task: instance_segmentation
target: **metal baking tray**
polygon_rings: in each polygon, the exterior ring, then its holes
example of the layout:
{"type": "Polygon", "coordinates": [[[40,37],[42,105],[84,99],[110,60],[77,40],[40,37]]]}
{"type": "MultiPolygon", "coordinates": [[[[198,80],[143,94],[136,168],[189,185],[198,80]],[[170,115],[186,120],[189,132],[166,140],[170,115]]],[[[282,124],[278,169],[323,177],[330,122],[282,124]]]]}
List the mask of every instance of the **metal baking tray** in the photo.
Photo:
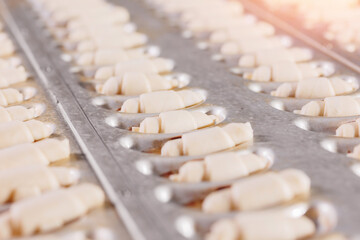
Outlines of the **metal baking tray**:
{"type": "MultiPolygon", "coordinates": [[[[116,112],[116,108],[124,101],[124,97],[110,98],[98,95],[81,84],[80,75],[72,71],[71,63],[62,60],[62,53],[57,44],[25,0],[2,0],[2,13],[11,31],[39,76],[40,81],[46,89],[74,135],[77,142],[107,193],[109,198],[133,239],[183,239],[187,236],[199,240],[203,235],[192,234],[191,222],[205,228],[215,220],[223,216],[204,214],[197,210],[184,206],[184,202],[201,197],[205,193],[223,184],[219,183],[179,184],[159,176],[168,170],[174,169],[184,161],[196,158],[191,157],[166,158],[154,153],[148,153],[152,149],[158,149],[163,142],[176,136],[178,134],[139,134],[128,131],[128,127],[139,122],[150,114],[124,114],[116,112]]],[[[290,167],[304,170],[312,179],[312,198],[328,200],[335,205],[339,216],[339,222],[335,230],[352,236],[358,233],[357,224],[360,220],[358,200],[360,196],[360,182],[356,170],[357,163],[340,152],[335,154],[323,148],[322,143],[331,138],[332,133],[328,131],[309,131],[302,129],[304,121],[312,126],[327,126],[329,121],[339,122],[343,119],[308,118],[274,108],[289,103],[299,105],[309,100],[281,99],[272,97],[268,94],[255,92],[249,89],[249,81],[231,73],[231,61],[226,63],[212,60],[214,52],[200,50],[196,43],[201,40],[181,38],[182,31],[144,3],[140,1],[113,0],[112,3],[121,5],[128,9],[140,32],[146,33],[149,37],[150,43],[161,47],[161,56],[174,59],[176,64],[176,71],[188,74],[191,78],[188,88],[197,88],[206,95],[206,102],[194,107],[220,115],[224,118],[224,122],[251,122],[254,129],[254,145],[250,150],[275,157],[272,169],[279,170],[290,167]]],[[[297,45],[304,45],[313,49],[318,59],[334,62],[335,68],[339,73],[357,77],[357,73],[352,68],[340,61],[334,59],[325,52],[285,31],[297,45]]],[[[119,239],[128,239],[125,235],[119,239]]]]}

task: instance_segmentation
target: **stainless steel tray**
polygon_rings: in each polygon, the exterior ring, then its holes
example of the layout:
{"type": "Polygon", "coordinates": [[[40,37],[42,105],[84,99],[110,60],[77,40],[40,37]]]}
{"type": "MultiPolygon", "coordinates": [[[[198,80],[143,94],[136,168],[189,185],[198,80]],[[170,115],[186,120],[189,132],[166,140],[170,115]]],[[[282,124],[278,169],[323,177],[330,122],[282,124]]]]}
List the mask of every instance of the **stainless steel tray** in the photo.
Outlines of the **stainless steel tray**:
{"type": "MultiPolygon", "coordinates": [[[[183,161],[192,157],[166,158],[146,152],[151,149],[160,147],[162,143],[177,135],[146,134],[131,133],[126,129],[131,122],[139,122],[148,114],[121,114],[114,110],[125,98],[111,99],[100,96],[80,84],[80,77],[70,71],[71,65],[61,59],[62,53],[31,7],[25,0],[2,0],[2,13],[11,31],[35,70],[41,82],[74,135],[77,142],[107,193],[111,202],[122,219],[133,239],[184,239],[177,231],[187,227],[183,219],[193,219],[196,224],[206,227],[220,215],[208,215],[184,206],[183,202],[200,197],[208,191],[225,183],[175,184],[158,174],[178,166],[183,161]]],[[[129,10],[140,31],[145,33],[149,36],[151,43],[161,47],[162,56],[174,59],[176,63],[176,71],[188,73],[191,77],[190,88],[200,88],[207,94],[206,103],[196,107],[226,116],[224,122],[252,122],[255,135],[254,152],[264,149],[273,154],[275,160],[273,169],[296,168],[303,169],[312,179],[312,198],[329,200],[336,206],[339,216],[339,222],[336,230],[349,235],[358,234],[360,185],[358,177],[353,170],[357,162],[340,153],[332,153],[322,147],[322,142],[330,138],[332,133],[328,131],[306,131],[298,127],[300,119],[317,129],[331,122],[338,123],[344,119],[307,118],[299,116],[290,112],[277,110],[273,107],[282,102],[287,106],[299,105],[309,100],[280,99],[272,97],[267,94],[257,93],[250,90],[248,81],[231,73],[228,69],[232,65],[211,60],[213,52],[199,50],[194,39],[181,39],[181,30],[171,25],[170,21],[163,19],[141,1],[113,0],[113,4],[120,4],[129,10]]],[[[341,61],[335,61],[336,69],[342,74],[357,76],[353,68],[341,61]]],[[[311,45],[317,56],[326,61],[334,60],[327,53],[311,45]]],[[[309,45],[294,35],[293,40],[300,44],[309,45]]],[[[190,236],[191,229],[182,232],[190,236]]],[[[193,238],[201,238],[200,234],[193,238]]],[[[124,236],[118,239],[128,239],[124,236]]]]}

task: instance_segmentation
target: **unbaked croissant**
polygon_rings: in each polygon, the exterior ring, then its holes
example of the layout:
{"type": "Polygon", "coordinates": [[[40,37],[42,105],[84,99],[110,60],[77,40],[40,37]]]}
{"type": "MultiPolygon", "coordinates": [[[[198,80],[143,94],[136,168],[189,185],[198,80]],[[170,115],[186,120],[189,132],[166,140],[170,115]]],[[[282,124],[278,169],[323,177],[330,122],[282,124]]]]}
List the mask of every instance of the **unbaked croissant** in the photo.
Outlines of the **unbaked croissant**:
{"type": "Polygon", "coordinates": [[[129,72],[153,73],[164,73],[172,71],[174,67],[174,63],[171,59],[157,58],[152,59],[134,59],[126,61],[120,62],[113,66],[108,66],[99,68],[95,74],[95,79],[100,80],[104,80],[108,79],[113,76],[122,76],[124,73],[129,72]]]}
{"type": "Polygon", "coordinates": [[[242,67],[251,68],[266,65],[271,65],[275,63],[283,61],[298,62],[303,62],[311,60],[313,58],[313,54],[311,50],[306,48],[293,47],[291,48],[278,48],[265,50],[257,51],[253,53],[246,54],[241,56],[239,62],[239,66],[242,67]]]}
{"type": "Polygon", "coordinates": [[[30,120],[25,122],[17,121],[8,122],[0,124],[0,148],[4,148],[20,144],[34,142],[34,141],[49,137],[54,131],[54,126],[37,120],[30,120]]]}
{"type": "Polygon", "coordinates": [[[29,143],[21,144],[8,148],[0,149],[0,171],[12,168],[35,165],[45,165],[45,166],[63,159],[69,158],[70,154],[70,149],[69,140],[65,139],[61,140],[52,138],[48,138],[34,143],[29,143]]]}
{"type": "Polygon", "coordinates": [[[357,87],[356,84],[348,82],[338,77],[329,78],[321,77],[319,78],[309,78],[300,80],[298,83],[285,83],[279,86],[276,90],[271,92],[271,96],[282,97],[309,98],[321,98],[330,97],[338,95],[348,94],[356,90],[357,87]]]}
{"type": "Polygon", "coordinates": [[[109,78],[105,83],[96,85],[96,89],[99,93],[107,95],[113,95],[117,94],[126,95],[139,95],[145,93],[172,89],[178,86],[179,82],[174,79],[168,79],[155,73],[151,73],[131,72],[125,72],[122,76],[109,78]]]}
{"type": "Polygon", "coordinates": [[[258,210],[263,208],[270,207],[293,200],[296,197],[309,195],[310,189],[310,179],[304,172],[294,169],[288,169],[277,173],[273,172],[269,172],[261,175],[256,175],[242,179],[232,184],[230,188],[223,189],[210,193],[204,200],[202,204],[202,211],[209,213],[213,213],[228,212],[234,210],[246,211],[249,210],[258,210]]]}
{"type": "Polygon", "coordinates": [[[214,127],[184,134],[179,139],[171,140],[167,142],[162,146],[161,151],[161,156],[178,156],[187,155],[191,156],[198,155],[208,154],[225,150],[246,142],[252,141],[253,137],[253,131],[250,123],[231,123],[221,127],[214,127]]]}
{"type": "Polygon", "coordinates": [[[266,37],[274,35],[275,31],[275,29],[271,24],[264,22],[257,22],[253,24],[248,23],[244,19],[244,24],[241,26],[236,27],[238,28],[226,27],[228,28],[218,30],[211,33],[209,41],[212,43],[222,43],[228,41],[235,41],[240,39],[244,39],[252,37],[260,37],[264,36],[266,37]]]}
{"type": "Polygon", "coordinates": [[[176,91],[171,90],[165,91],[154,92],[142,94],[137,98],[132,98],[125,101],[121,107],[120,112],[131,113],[159,113],[167,111],[182,109],[200,103],[204,100],[203,96],[198,92],[190,90],[186,90],[176,91]]]}
{"type": "Polygon", "coordinates": [[[281,210],[273,210],[271,211],[260,211],[246,214],[242,213],[231,219],[222,219],[213,224],[211,228],[210,233],[206,236],[206,240],[276,240],[295,240],[306,239],[316,234],[316,225],[311,219],[306,216],[294,217],[287,215],[281,210]]]}
{"type": "Polygon", "coordinates": [[[197,111],[178,110],[176,111],[170,111],[161,113],[156,117],[147,117],[140,123],[140,127],[133,127],[132,131],[143,133],[170,133],[185,132],[197,129],[206,127],[212,125],[217,121],[217,117],[213,115],[208,115],[204,113],[197,111]]]}
{"type": "Polygon", "coordinates": [[[113,49],[115,48],[128,49],[141,46],[145,44],[146,44],[147,40],[148,40],[146,35],[139,33],[137,33],[133,32],[135,33],[130,33],[115,37],[99,36],[93,39],[85,40],[81,41],[77,44],[76,51],[79,52],[94,51],[98,49],[113,49]]]}
{"type": "Polygon", "coordinates": [[[250,175],[252,173],[268,168],[270,164],[269,160],[259,156],[251,153],[243,154],[239,152],[224,152],[226,153],[221,153],[209,155],[204,158],[204,160],[190,161],[181,166],[179,170],[178,174],[169,175],[172,181],[183,182],[190,182],[213,181],[224,181],[238,178],[250,175]]]}
{"type": "Polygon", "coordinates": [[[17,236],[28,236],[37,233],[49,232],[63,226],[65,224],[78,218],[83,216],[92,209],[99,207],[104,203],[105,197],[103,191],[96,185],[88,183],[84,183],[65,189],[61,189],[48,192],[42,195],[17,202],[11,205],[9,210],[0,215],[0,239],[8,239],[17,236]]]}
{"type": "Polygon", "coordinates": [[[4,170],[0,172],[0,204],[8,202],[13,202],[21,200],[25,198],[32,197],[42,194],[43,192],[57,189],[63,186],[69,186],[78,182],[79,178],[79,172],[75,169],[60,167],[48,167],[41,165],[32,165],[34,166],[29,166],[4,170]]]}
{"type": "Polygon", "coordinates": [[[226,42],[222,45],[220,50],[221,54],[226,55],[236,55],[250,53],[262,50],[277,48],[283,48],[284,46],[280,38],[278,37],[267,37],[269,38],[261,37],[248,37],[250,38],[239,39],[235,41],[232,41],[226,42]]]}
{"type": "Polygon", "coordinates": [[[150,57],[145,53],[144,49],[139,48],[137,49],[131,49],[127,50],[121,49],[103,49],[91,52],[86,52],[79,55],[76,60],[77,65],[84,66],[94,65],[96,66],[113,65],[119,62],[127,61],[133,59],[137,59],[146,58],[150,57]]]}
{"type": "Polygon", "coordinates": [[[34,118],[37,117],[42,114],[44,110],[44,106],[39,104],[38,104],[33,107],[27,108],[23,106],[2,107],[0,105],[0,124],[5,122],[16,121],[26,121],[34,118]]]}
{"type": "Polygon", "coordinates": [[[8,88],[4,89],[0,89],[0,106],[7,106],[12,104],[19,103],[23,102],[25,99],[25,97],[23,93],[16,89],[12,88],[8,88]]]}
{"type": "Polygon", "coordinates": [[[350,96],[337,96],[335,97],[328,97],[323,100],[316,101],[312,101],[306,104],[299,110],[295,110],[294,113],[303,115],[312,116],[336,117],[353,116],[360,115],[360,99],[350,96]]]}
{"type": "Polygon", "coordinates": [[[290,61],[281,61],[273,64],[269,66],[261,66],[255,69],[251,75],[250,74],[250,79],[256,81],[267,82],[271,81],[278,82],[297,82],[303,79],[309,78],[320,77],[323,73],[321,69],[314,67],[308,63],[304,63],[298,64],[294,62],[290,61]]]}

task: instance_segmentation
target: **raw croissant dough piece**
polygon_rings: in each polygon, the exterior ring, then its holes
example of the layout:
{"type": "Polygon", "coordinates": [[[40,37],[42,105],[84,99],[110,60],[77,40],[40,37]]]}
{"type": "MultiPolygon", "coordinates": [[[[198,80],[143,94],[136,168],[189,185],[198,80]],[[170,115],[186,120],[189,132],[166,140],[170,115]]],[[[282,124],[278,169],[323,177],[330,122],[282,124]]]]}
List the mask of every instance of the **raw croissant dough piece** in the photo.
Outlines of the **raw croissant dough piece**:
{"type": "Polygon", "coordinates": [[[76,18],[71,20],[67,22],[66,27],[67,30],[70,31],[81,28],[91,29],[92,28],[98,28],[100,27],[105,28],[109,26],[121,26],[119,27],[125,26],[123,25],[129,21],[124,19],[126,19],[127,18],[123,18],[118,15],[118,16],[113,15],[109,16],[99,16],[96,18],[86,17],[76,18]]]}
{"type": "Polygon", "coordinates": [[[107,95],[113,95],[117,94],[126,95],[139,95],[145,93],[153,92],[157,91],[168,90],[175,88],[179,86],[179,82],[174,79],[168,79],[155,73],[128,72],[125,72],[122,76],[109,78],[105,83],[96,85],[96,92],[107,95]]]}
{"type": "Polygon", "coordinates": [[[360,144],[358,145],[356,145],[353,150],[353,152],[347,154],[348,157],[357,158],[355,159],[360,159],[360,144]]]}
{"type": "Polygon", "coordinates": [[[28,76],[23,66],[16,67],[12,67],[8,66],[10,67],[0,67],[0,88],[2,88],[10,86],[10,85],[26,81],[28,76]]]}
{"type": "Polygon", "coordinates": [[[93,232],[93,229],[86,231],[77,231],[73,231],[69,233],[57,233],[46,235],[37,236],[20,238],[16,238],[16,240],[115,240],[113,236],[114,235],[109,234],[109,230],[105,228],[104,230],[100,229],[103,228],[99,226],[100,230],[96,229],[93,232]]]}
{"type": "Polygon", "coordinates": [[[146,50],[138,48],[140,49],[132,49],[128,50],[118,49],[106,49],[98,50],[93,52],[89,52],[83,53],[78,56],[76,61],[77,65],[84,66],[88,66],[92,65],[99,66],[109,65],[113,65],[119,62],[122,62],[134,59],[138,59],[147,58],[150,56],[146,55],[145,51],[146,50]]]}
{"type": "Polygon", "coordinates": [[[140,123],[140,127],[133,127],[132,131],[136,132],[145,133],[172,133],[185,132],[202,128],[215,124],[218,119],[213,115],[208,115],[204,113],[197,111],[178,110],[176,111],[170,111],[161,113],[156,117],[147,117],[140,123]]]}
{"type": "Polygon", "coordinates": [[[183,134],[181,138],[169,141],[164,144],[161,149],[161,156],[175,156],[190,155],[188,156],[208,154],[225,150],[236,146],[237,145],[253,140],[253,131],[250,123],[231,123],[221,127],[215,127],[202,130],[194,132],[183,134]]]}
{"type": "Polygon", "coordinates": [[[23,106],[14,106],[5,108],[0,106],[0,124],[5,122],[18,121],[26,121],[34,118],[39,116],[43,113],[44,109],[44,105],[36,105],[33,107],[27,108],[23,106]]]}
{"type": "MultiPolygon", "coordinates": [[[[204,5],[201,3],[194,0],[192,4],[186,1],[178,1],[176,2],[161,2],[161,9],[168,13],[174,14],[176,13],[181,14],[181,20],[184,21],[196,20],[200,17],[202,18],[215,15],[228,16],[232,17],[237,16],[241,16],[243,12],[243,7],[241,3],[237,2],[227,2],[224,5],[223,2],[207,1],[206,10],[204,12],[204,5]]],[[[224,20],[221,18],[219,18],[219,21],[224,20]]]]}
{"type": "Polygon", "coordinates": [[[80,177],[79,172],[75,169],[60,167],[48,167],[41,165],[34,165],[25,167],[8,169],[5,171],[0,171],[0,204],[18,201],[23,199],[40,195],[45,191],[54,190],[64,186],[72,185],[77,183],[80,177]]]}
{"type": "Polygon", "coordinates": [[[109,25],[106,27],[90,27],[92,28],[81,27],[68,30],[64,37],[62,41],[72,42],[74,43],[86,40],[89,40],[94,39],[101,35],[101,36],[108,37],[118,36],[125,35],[133,32],[129,31],[126,31],[125,26],[119,25],[109,25]]]}
{"type": "Polygon", "coordinates": [[[241,18],[242,6],[235,2],[231,2],[236,6],[227,6],[223,5],[216,8],[211,8],[210,10],[207,6],[207,11],[203,11],[203,9],[191,9],[193,10],[183,12],[180,17],[180,21],[185,28],[190,31],[195,33],[204,32],[209,32],[213,31],[217,29],[221,29],[231,24],[233,26],[239,23],[238,19],[241,18]]]}
{"type": "Polygon", "coordinates": [[[6,33],[0,33],[0,57],[2,58],[6,58],[12,56],[15,52],[15,47],[13,43],[6,33]]]}
{"type": "Polygon", "coordinates": [[[206,33],[224,29],[237,28],[241,28],[248,23],[247,21],[236,17],[227,15],[219,14],[212,14],[214,15],[211,17],[206,17],[193,19],[187,22],[183,23],[185,29],[193,33],[201,33],[206,32],[206,33]],[[213,16],[217,15],[216,17],[213,16]]]}
{"type": "Polygon", "coordinates": [[[48,232],[56,229],[71,221],[83,216],[92,209],[99,207],[104,203],[105,197],[103,192],[98,186],[88,183],[85,183],[65,189],[61,189],[49,192],[42,195],[17,202],[11,205],[9,210],[0,215],[0,239],[7,239],[16,236],[28,236],[37,233],[48,232]]]}
{"type": "Polygon", "coordinates": [[[275,48],[283,48],[284,46],[280,38],[278,37],[270,37],[266,38],[260,37],[250,37],[248,38],[240,39],[236,41],[227,42],[222,45],[220,50],[221,54],[226,55],[236,55],[250,53],[262,50],[270,49],[275,48]]]}
{"type": "Polygon", "coordinates": [[[271,24],[264,22],[259,22],[252,24],[248,24],[244,23],[244,25],[237,28],[233,28],[229,27],[225,29],[218,30],[213,32],[210,37],[210,42],[215,43],[221,43],[229,41],[235,41],[241,39],[253,37],[264,37],[271,36],[275,34],[275,29],[271,24]]]}
{"type": "Polygon", "coordinates": [[[4,170],[12,168],[35,165],[48,165],[51,163],[56,162],[63,159],[69,158],[70,152],[69,140],[65,139],[61,140],[52,138],[48,138],[34,143],[26,143],[3,149],[0,149],[0,170],[4,170]]]}
{"type": "Polygon", "coordinates": [[[0,89],[0,106],[4,106],[3,107],[13,104],[20,103],[29,98],[33,96],[26,96],[26,94],[16,89],[12,88],[7,88],[5,89],[0,89]]]}
{"type": "Polygon", "coordinates": [[[125,101],[122,106],[120,112],[131,113],[158,113],[186,108],[204,101],[203,96],[198,92],[190,90],[186,90],[176,91],[171,90],[169,91],[164,91],[154,92],[142,94],[137,98],[132,98],[125,101]]]}
{"type": "Polygon", "coordinates": [[[53,133],[54,129],[52,125],[44,123],[40,121],[36,120],[30,120],[25,122],[17,121],[8,122],[0,124],[0,148],[4,148],[9,147],[20,144],[34,142],[34,141],[49,137],[53,133]]]}
{"type": "Polygon", "coordinates": [[[338,233],[331,233],[333,234],[324,235],[326,236],[321,236],[313,238],[310,239],[312,240],[350,240],[350,239],[343,235],[338,233]]]}
{"type": "Polygon", "coordinates": [[[220,153],[206,156],[204,160],[198,161],[190,161],[181,166],[178,174],[174,174],[170,176],[171,181],[183,182],[187,182],[216,181],[224,181],[238,178],[250,175],[252,173],[268,168],[270,164],[270,160],[264,158],[257,155],[251,153],[243,154],[239,152],[228,152],[224,153],[220,153]]]}
{"type": "Polygon", "coordinates": [[[280,240],[295,240],[306,239],[316,234],[316,227],[314,222],[307,217],[303,216],[296,218],[288,216],[279,210],[274,210],[270,212],[257,212],[244,214],[242,213],[231,219],[223,219],[218,221],[212,225],[210,232],[206,237],[206,240],[280,240]]]}
{"type": "Polygon", "coordinates": [[[304,172],[294,169],[288,169],[277,173],[273,172],[269,172],[261,175],[257,175],[242,179],[232,184],[230,188],[219,190],[209,194],[204,200],[202,206],[202,211],[209,213],[215,213],[228,212],[234,210],[242,211],[253,210],[257,210],[278,205],[290,201],[299,196],[307,196],[310,191],[310,179],[304,172]]]}
{"type": "Polygon", "coordinates": [[[125,34],[121,36],[108,37],[104,36],[100,36],[96,38],[89,40],[85,40],[81,41],[77,44],[76,51],[79,52],[94,51],[98,49],[111,49],[116,48],[127,49],[141,46],[145,44],[146,44],[147,40],[148,40],[146,35],[138,33],[128,33],[130,34],[125,34]]]}
{"type": "Polygon", "coordinates": [[[53,25],[62,26],[68,25],[74,21],[81,21],[88,26],[97,22],[102,22],[110,24],[122,24],[128,22],[129,18],[129,14],[127,10],[121,7],[117,6],[110,6],[106,4],[99,5],[99,1],[93,8],[87,3],[80,3],[77,7],[72,3],[67,3],[61,6],[56,7],[52,9],[47,8],[48,11],[51,11],[51,13],[46,15],[48,19],[45,19],[49,26],[53,25]],[[86,8],[86,11],[83,9],[86,8]]]}
{"type": "Polygon", "coordinates": [[[309,78],[300,80],[298,83],[285,83],[279,86],[276,90],[271,92],[271,96],[282,97],[309,98],[319,98],[332,97],[337,95],[341,95],[348,94],[355,91],[357,87],[355,84],[347,82],[339,77],[327,78],[322,77],[320,78],[309,78]]]}
{"type": "Polygon", "coordinates": [[[239,66],[242,67],[251,68],[266,65],[271,65],[275,63],[283,61],[298,62],[303,62],[311,60],[313,58],[313,54],[311,50],[306,48],[293,47],[286,49],[287,48],[271,49],[254,52],[256,53],[246,54],[241,56],[239,62],[239,66]]]}
{"type": "Polygon", "coordinates": [[[156,58],[152,59],[136,59],[117,63],[115,66],[102,67],[97,70],[95,74],[95,79],[100,80],[104,80],[108,79],[113,76],[121,76],[125,73],[128,72],[151,73],[164,73],[172,71],[174,67],[174,63],[172,60],[163,58],[156,58]]]}
{"type": "Polygon", "coordinates": [[[356,121],[353,121],[341,124],[336,130],[336,136],[341,137],[351,138],[360,137],[360,130],[359,126],[360,122],[360,119],[356,119],[356,121]]]}
{"type": "Polygon", "coordinates": [[[322,70],[318,68],[313,67],[310,63],[303,63],[299,64],[289,61],[280,61],[282,62],[277,62],[269,66],[261,66],[255,69],[251,75],[250,74],[250,79],[256,81],[267,82],[271,81],[278,82],[297,82],[303,79],[310,78],[318,77],[322,75],[322,70]]]}
{"type": "Polygon", "coordinates": [[[335,97],[328,97],[321,101],[312,101],[306,104],[299,110],[295,110],[294,113],[309,116],[339,117],[350,116],[360,115],[360,99],[350,96],[337,96],[335,97]]]}

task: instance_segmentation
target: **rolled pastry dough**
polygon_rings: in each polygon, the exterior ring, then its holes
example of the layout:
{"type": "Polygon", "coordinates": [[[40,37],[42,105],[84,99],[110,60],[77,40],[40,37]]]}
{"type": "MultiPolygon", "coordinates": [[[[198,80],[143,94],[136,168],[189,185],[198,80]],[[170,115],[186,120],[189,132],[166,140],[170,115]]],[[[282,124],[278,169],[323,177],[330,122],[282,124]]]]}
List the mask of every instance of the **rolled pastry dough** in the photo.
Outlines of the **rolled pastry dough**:
{"type": "Polygon", "coordinates": [[[0,149],[0,170],[4,170],[12,168],[35,165],[48,165],[51,163],[64,159],[69,158],[70,154],[70,149],[69,140],[65,139],[61,140],[52,138],[48,138],[34,143],[29,143],[21,144],[11,147],[3,149],[0,149]]]}
{"type": "Polygon", "coordinates": [[[124,26],[122,25],[107,25],[109,26],[97,27],[89,27],[91,28],[84,27],[80,27],[68,30],[66,35],[64,39],[62,40],[65,41],[74,42],[74,43],[86,40],[90,40],[96,38],[101,35],[104,36],[108,37],[124,35],[125,35],[131,32],[127,31],[126,31],[124,26]]]}
{"type": "Polygon", "coordinates": [[[250,153],[246,154],[242,154],[238,152],[225,152],[206,156],[204,160],[198,161],[190,161],[181,166],[179,170],[178,174],[174,174],[170,176],[171,181],[184,182],[190,182],[213,181],[224,181],[238,178],[250,175],[252,173],[268,168],[270,164],[269,160],[254,154],[250,153]]]}
{"type": "Polygon", "coordinates": [[[18,90],[13,88],[8,88],[4,89],[0,89],[0,106],[7,106],[9,105],[23,102],[26,98],[24,94],[18,90]]]}
{"type": "Polygon", "coordinates": [[[341,124],[336,130],[336,136],[341,137],[351,138],[360,137],[360,130],[359,126],[360,122],[360,119],[355,119],[357,120],[341,124]]]}
{"type": "Polygon", "coordinates": [[[76,60],[77,65],[84,66],[94,65],[96,66],[113,65],[119,62],[128,61],[128,60],[137,59],[147,58],[150,56],[146,55],[146,54],[144,49],[139,48],[137,49],[131,49],[127,50],[121,49],[103,49],[91,52],[86,52],[79,55],[76,60]]]}
{"type": "Polygon", "coordinates": [[[275,63],[283,61],[298,62],[303,62],[311,60],[313,58],[313,54],[311,50],[307,48],[291,47],[293,48],[281,48],[269,49],[260,51],[256,51],[255,53],[246,54],[240,57],[239,64],[240,67],[245,67],[249,68],[261,66],[266,65],[271,65],[275,63]]]}
{"type": "Polygon", "coordinates": [[[8,67],[0,67],[0,88],[2,88],[10,86],[10,85],[22,82],[25,82],[27,79],[28,75],[25,70],[24,67],[21,66],[17,67],[10,66],[8,67]]]}
{"type": "Polygon", "coordinates": [[[17,202],[11,205],[9,210],[0,215],[0,239],[7,239],[16,236],[28,236],[37,233],[48,232],[56,229],[71,221],[83,216],[92,209],[99,207],[104,203],[105,197],[103,191],[96,185],[88,183],[85,183],[65,189],[61,189],[48,192],[42,195],[17,202]]]}
{"type": "Polygon", "coordinates": [[[210,42],[215,43],[222,43],[228,41],[236,41],[236,40],[248,38],[253,37],[261,37],[265,36],[266,37],[271,36],[275,34],[275,28],[270,24],[265,22],[261,22],[261,21],[254,24],[248,24],[244,23],[244,25],[240,26],[237,28],[228,28],[215,31],[210,35],[210,42]]]}
{"type": "Polygon", "coordinates": [[[0,124],[0,148],[4,148],[20,144],[34,142],[34,141],[49,137],[52,134],[54,130],[52,125],[44,123],[40,121],[36,120],[30,120],[25,122],[17,121],[8,122],[0,124]]]}
{"type": "Polygon", "coordinates": [[[253,138],[253,131],[250,123],[231,123],[221,127],[216,126],[216,127],[205,129],[199,131],[187,133],[182,135],[181,138],[169,141],[164,144],[161,149],[161,156],[173,156],[190,155],[188,156],[208,154],[225,150],[236,146],[245,142],[251,141],[253,138]]]}
{"type": "Polygon", "coordinates": [[[131,113],[158,113],[186,108],[204,101],[203,96],[198,92],[190,90],[186,90],[176,91],[171,90],[167,91],[163,91],[141,94],[138,98],[134,98],[126,100],[123,104],[121,108],[120,112],[131,113]]]}
{"type": "Polygon", "coordinates": [[[350,96],[337,96],[335,97],[328,97],[323,100],[317,101],[312,101],[306,104],[299,110],[295,110],[294,113],[303,115],[312,116],[336,117],[353,116],[360,115],[360,99],[350,96]]]}
{"type": "Polygon", "coordinates": [[[45,108],[41,105],[36,105],[33,107],[27,108],[23,106],[14,106],[5,108],[0,106],[0,124],[5,122],[16,121],[26,121],[32,119],[41,115],[45,108]]]}
{"type": "Polygon", "coordinates": [[[348,94],[355,91],[358,87],[354,84],[346,81],[342,79],[337,77],[331,78],[319,77],[321,78],[309,78],[300,80],[298,83],[285,83],[279,86],[275,91],[271,92],[271,96],[282,97],[309,98],[321,98],[330,97],[338,95],[348,94]]]}
{"type": "Polygon", "coordinates": [[[80,21],[85,25],[98,24],[101,22],[109,24],[123,24],[129,20],[129,14],[127,10],[119,6],[110,6],[107,4],[94,3],[97,5],[91,7],[91,2],[88,3],[79,3],[76,8],[73,3],[67,3],[61,6],[56,7],[51,13],[47,15],[49,19],[45,19],[49,22],[47,23],[57,26],[67,26],[73,22],[80,21]],[[86,11],[83,10],[86,6],[86,11]]]}
{"type": "Polygon", "coordinates": [[[222,45],[220,50],[221,54],[226,55],[236,55],[250,53],[262,50],[270,49],[275,48],[283,48],[284,46],[280,38],[278,37],[270,37],[266,38],[262,37],[250,37],[248,38],[240,39],[236,41],[232,41],[226,42],[222,45]]]}
{"type": "Polygon", "coordinates": [[[115,66],[110,66],[102,67],[97,70],[95,74],[95,79],[100,80],[104,80],[108,79],[113,76],[122,76],[124,73],[129,72],[153,73],[164,73],[172,71],[174,67],[174,63],[172,60],[163,58],[155,58],[153,59],[134,59],[117,63],[115,66]]]}
{"type": "Polygon", "coordinates": [[[274,63],[270,66],[261,66],[255,69],[251,75],[250,79],[256,81],[267,82],[271,81],[278,82],[297,82],[303,79],[310,78],[318,77],[322,75],[322,70],[314,67],[307,63],[298,64],[291,61],[282,61],[274,63]]]}
{"type": "Polygon", "coordinates": [[[13,202],[21,200],[25,198],[32,197],[39,195],[46,191],[58,189],[63,186],[68,186],[77,183],[79,179],[79,172],[75,169],[60,167],[48,167],[41,165],[32,165],[34,166],[29,166],[4,170],[0,172],[0,204],[8,202],[13,202]]]}
{"type": "Polygon", "coordinates": [[[234,219],[223,219],[218,221],[212,225],[210,232],[206,237],[206,240],[281,240],[295,240],[304,239],[315,235],[316,231],[315,223],[306,216],[302,216],[295,218],[286,215],[280,210],[274,210],[271,212],[257,212],[237,215],[234,219]]]}
{"type": "Polygon", "coordinates": [[[158,117],[150,117],[146,118],[140,123],[140,127],[133,127],[132,131],[144,133],[172,133],[185,132],[197,129],[206,127],[214,124],[218,120],[216,116],[212,115],[208,115],[204,113],[197,111],[178,110],[176,111],[171,111],[160,113],[158,117]]]}
{"type": "Polygon", "coordinates": [[[174,79],[168,79],[158,74],[153,73],[129,72],[125,72],[122,76],[109,78],[105,83],[96,85],[96,89],[99,93],[107,95],[113,95],[117,94],[126,95],[139,95],[145,93],[172,89],[178,86],[179,82],[174,79]]]}
{"type": "Polygon", "coordinates": [[[11,57],[15,52],[15,47],[13,43],[6,33],[2,33],[4,32],[0,33],[0,57],[3,58],[11,57]]]}
{"type": "Polygon", "coordinates": [[[287,169],[278,173],[270,172],[260,175],[256,175],[242,179],[232,184],[230,188],[217,191],[209,194],[204,200],[202,206],[203,212],[212,213],[227,212],[233,210],[247,211],[248,210],[257,210],[278,205],[290,201],[299,196],[307,196],[310,191],[310,178],[303,172],[296,169],[287,169]]]}
{"type": "Polygon", "coordinates": [[[351,153],[348,153],[347,156],[350,157],[358,159],[360,159],[360,144],[358,145],[356,145],[351,153]]]}
{"type": "Polygon", "coordinates": [[[146,44],[147,40],[148,40],[146,35],[139,33],[130,33],[125,35],[116,37],[112,37],[100,36],[96,38],[89,40],[85,40],[81,41],[77,44],[76,51],[79,52],[94,51],[98,49],[111,49],[115,48],[128,49],[141,46],[145,44],[146,44]]]}

